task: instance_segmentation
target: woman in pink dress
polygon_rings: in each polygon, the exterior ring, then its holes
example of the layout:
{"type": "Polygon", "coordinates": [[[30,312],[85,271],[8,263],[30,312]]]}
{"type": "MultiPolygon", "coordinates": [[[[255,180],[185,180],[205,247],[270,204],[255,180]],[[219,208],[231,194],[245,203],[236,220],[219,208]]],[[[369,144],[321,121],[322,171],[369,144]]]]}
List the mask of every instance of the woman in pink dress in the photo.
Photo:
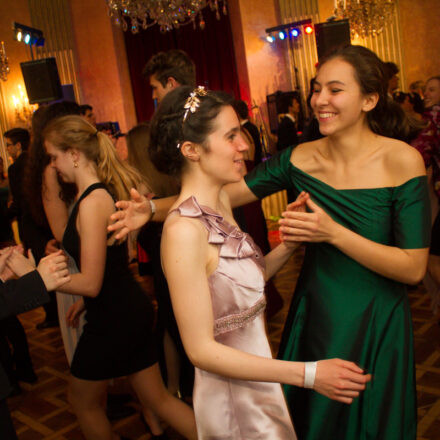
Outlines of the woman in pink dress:
{"type": "MultiPolygon", "coordinates": [[[[240,133],[240,124],[228,98],[220,92],[207,92],[202,88],[179,87],[164,98],[152,121],[150,155],[153,162],[160,171],[181,177],[182,189],[165,223],[162,241],[162,263],[169,286],[173,307],[185,349],[196,369],[193,399],[199,439],[275,439],[279,440],[296,438],[281,388],[280,383],[312,388],[323,395],[349,404],[364,388],[370,377],[353,363],[337,359],[306,363],[284,361],[272,359],[264,322],[264,283],[283,266],[297,245],[282,243],[264,258],[248,235],[239,230],[232,215],[230,202],[222,187],[228,183],[240,181],[243,171],[243,153],[248,148],[240,133]]],[[[297,202],[297,209],[302,209],[308,195],[302,194],[297,202]]]]}

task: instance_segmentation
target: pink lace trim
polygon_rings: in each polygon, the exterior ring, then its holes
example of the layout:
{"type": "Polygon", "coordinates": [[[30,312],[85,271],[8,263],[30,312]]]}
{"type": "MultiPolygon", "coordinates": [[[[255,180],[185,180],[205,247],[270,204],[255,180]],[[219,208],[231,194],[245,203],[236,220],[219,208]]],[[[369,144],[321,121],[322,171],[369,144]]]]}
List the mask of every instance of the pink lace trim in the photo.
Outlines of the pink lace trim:
{"type": "Polygon", "coordinates": [[[240,313],[230,315],[217,319],[214,324],[214,336],[228,332],[244,326],[249,322],[253,320],[263,312],[266,306],[266,300],[263,296],[256,304],[250,308],[240,313]]]}

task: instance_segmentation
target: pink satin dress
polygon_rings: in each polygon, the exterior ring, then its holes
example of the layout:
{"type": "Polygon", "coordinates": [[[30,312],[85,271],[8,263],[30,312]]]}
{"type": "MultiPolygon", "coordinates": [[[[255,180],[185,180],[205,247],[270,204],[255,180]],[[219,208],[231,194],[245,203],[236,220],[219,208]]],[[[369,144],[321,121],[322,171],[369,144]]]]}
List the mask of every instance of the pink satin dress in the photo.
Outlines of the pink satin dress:
{"type": "MultiPolygon", "coordinates": [[[[219,245],[219,263],[215,271],[209,278],[214,320],[214,333],[216,341],[239,350],[263,357],[272,358],[266,332],[264,314],[266,302],[264,294],[264,257],[249,235],[228,223],[218,214],[209,208],[199,205],[195,198],[191,197],[181,204],[177,209],[181,216],[199,219],[207,229],[209,243],[219,245]]],[[[297,439],[280,384],[276,383],[258,382],[232,379],[195,368],[195,381],[193,395],[193,402],[199,440],[272,440],[297,439]]]]}

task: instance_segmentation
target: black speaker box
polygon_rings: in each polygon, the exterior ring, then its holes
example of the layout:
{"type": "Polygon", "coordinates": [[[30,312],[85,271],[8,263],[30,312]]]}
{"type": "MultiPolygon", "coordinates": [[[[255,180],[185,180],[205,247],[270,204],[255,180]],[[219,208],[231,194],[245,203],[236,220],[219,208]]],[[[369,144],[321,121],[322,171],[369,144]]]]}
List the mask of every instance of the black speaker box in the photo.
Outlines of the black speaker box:
{"type": "Polygon", "coordinates": [[[318,60],[332,51],[342,46],[350,45],[350,29],[348,20],[337,20],[339,21],[334,21],[319,23],[314,26],[315,28],[316,42],[317,46],[318,60]]]}
{"type": "Polygon", "coordinates": [[[47,58],[43,59],[20,63],[26,89],[30,104],[42,103],[60,99],[63,95],[55,58],[47,58]]]}

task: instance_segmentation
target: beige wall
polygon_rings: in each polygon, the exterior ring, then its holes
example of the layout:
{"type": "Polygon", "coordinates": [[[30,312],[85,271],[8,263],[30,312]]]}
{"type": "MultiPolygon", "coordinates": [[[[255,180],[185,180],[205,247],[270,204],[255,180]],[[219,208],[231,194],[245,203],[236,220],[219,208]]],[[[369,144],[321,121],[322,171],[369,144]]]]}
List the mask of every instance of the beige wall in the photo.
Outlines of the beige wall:
{"type": "Polygon", "coordinates": [[[432,76],[440,75],[440,0],[399,0],[400,6],[400,15],[404,56],[406,72],[406,87],[412,82],[418,80],[425,80],[432,76]]]}
{"type": "MultiPolygon", "coordinates": [[[[117,27],[113,25],[108,15],[106,3],[100,0],[77,0],[70,3],[74,34],[79,79],[81,87],[83,103],[92,105],[98,121],[118,121],[124,133],[136,124],[135,110],[122,31],[117,27]]],[[[121,156],[125,156],[125,143],[120,139],[117,145],[123,149],[121,156]]]]}

